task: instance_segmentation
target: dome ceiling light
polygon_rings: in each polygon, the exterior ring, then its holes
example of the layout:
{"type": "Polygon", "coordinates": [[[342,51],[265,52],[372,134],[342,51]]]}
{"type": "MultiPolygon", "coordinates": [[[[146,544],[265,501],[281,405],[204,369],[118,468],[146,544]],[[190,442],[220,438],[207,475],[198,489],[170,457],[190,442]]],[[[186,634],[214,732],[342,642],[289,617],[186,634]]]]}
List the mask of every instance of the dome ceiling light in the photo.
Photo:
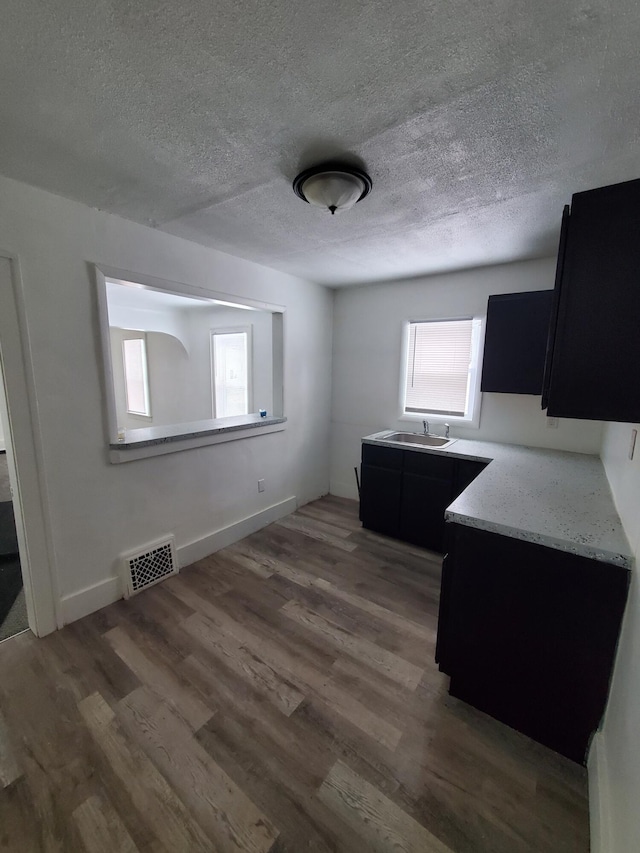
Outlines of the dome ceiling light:
{"type": "Polygon", "coordinates": [[[305,170],[296,177],[293,183],[293,190],[298,197],[310,204],[330,211],[332,215],[337,211],[348,210],[365,197],[370,192],[372,185],[371,178],[363,171],[355,167],[336,165],[325,165],[305,170]]]}

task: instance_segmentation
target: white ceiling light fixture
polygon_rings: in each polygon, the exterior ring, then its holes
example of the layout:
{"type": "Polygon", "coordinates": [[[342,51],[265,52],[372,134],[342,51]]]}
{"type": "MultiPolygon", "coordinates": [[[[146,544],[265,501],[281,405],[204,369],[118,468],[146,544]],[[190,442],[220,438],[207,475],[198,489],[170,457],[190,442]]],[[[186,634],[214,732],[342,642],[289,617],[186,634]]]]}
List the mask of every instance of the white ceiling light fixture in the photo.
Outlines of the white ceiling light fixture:
{"type": "Polygon", "coordinates": [[[298,175],[293,182],[293,189],[296,195],[307,203],[330,211],[332,215],[339,211],[350,209],[370,192],[372,185],[371,178],[363,171],[355,167],[329,164],[308,169],[298,175]]]}

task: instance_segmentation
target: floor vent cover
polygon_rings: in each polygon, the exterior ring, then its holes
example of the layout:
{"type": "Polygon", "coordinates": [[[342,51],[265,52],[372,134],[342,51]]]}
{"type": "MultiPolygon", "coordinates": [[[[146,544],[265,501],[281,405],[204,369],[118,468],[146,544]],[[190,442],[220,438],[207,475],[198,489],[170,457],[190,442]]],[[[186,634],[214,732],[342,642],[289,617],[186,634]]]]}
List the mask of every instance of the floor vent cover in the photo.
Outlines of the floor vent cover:
{"type": "Polygon", "coordinates": [[[123,569],[124,591],[125,598],[128,598],[178,572],[178,568],[173,537],[153,543],[141,550],[124,555],[122,559],[123,569]]]}

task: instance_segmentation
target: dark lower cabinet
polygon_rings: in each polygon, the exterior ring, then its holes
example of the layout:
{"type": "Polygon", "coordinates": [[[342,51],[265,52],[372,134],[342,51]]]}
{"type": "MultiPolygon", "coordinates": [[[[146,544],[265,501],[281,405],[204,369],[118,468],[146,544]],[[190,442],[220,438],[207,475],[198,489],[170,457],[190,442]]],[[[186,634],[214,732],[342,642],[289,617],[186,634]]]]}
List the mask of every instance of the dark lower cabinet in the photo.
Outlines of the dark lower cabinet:
{"type": "Polygon", "coordinates": [[[453,499],[453,487],[455,460],[447,456],[404,451],[402,490],[400,510],[400,539],[436,551],[441,551],[443,546],[444,523],[444,511],[453,499]]]}
{"type": "Polygon", "coordinates": [[[450,693],[575,761],[585,763],[590,741],[604,713],[630,577],[630,572],[624,568],[504,536],[459,525],[449,525],[449,552],[444,560],[436,657],[442,671],[451,676],[450,693]]]}
{"type": "Polygon", "coordinates": [[[399,538],[404,541],[436,551],[441,551],[443,546],[444,524],[444,511],[451,502],[451,482],[410,473],[403,474],[399,538]]]}
{"type": "Polygon", "coordinates": [[[385,447],[364,445],[361,473],[360,517],[364,527],[389,536],[398,538],[400,529],[400,505],[402,490],[402,475],[403,451],[385,447]],[[365,454],[364,446],[368,449],[365,454]]]}
{"type": "Polygon", "coordinates": [[[449,456],[363,444],[362,451],[360,518],[365,528],[438,552],[443,552],[445,528],[444,514],[447,507],[481,471],[487,463],[453,458],[449,456]]]}

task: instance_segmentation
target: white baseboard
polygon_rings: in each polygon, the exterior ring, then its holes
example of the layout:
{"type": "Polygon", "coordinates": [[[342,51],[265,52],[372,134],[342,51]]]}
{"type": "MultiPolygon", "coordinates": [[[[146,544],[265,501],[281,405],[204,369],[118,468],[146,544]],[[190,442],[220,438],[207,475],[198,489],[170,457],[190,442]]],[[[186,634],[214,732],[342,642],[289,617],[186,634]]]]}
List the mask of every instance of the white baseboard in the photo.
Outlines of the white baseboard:
{"type": "Polygon", "coordinates": [[[123,594],[120,577],[112,577],[72,594],[62,597],[60,604],[60,617],[62,621],[62,627],[104,607],[122,598],[123,594]]]}
{"type": "Polygon", "coordinates": [[[589,812],[590,819],[591,853],[611,853],[612,849],[610,788],[605,746],[605,737],[603,731],[597,731],[591,745],[588,762],[589,812]]]}
{"type": "Polygon", "coordinates": [[[225,547],[236,542],[275,521],[297,510],[297,500],[295,496],[282,501],[226,527],[176,549],[179,566],[182,568],[208,556],[225,547]]]}
{"type": "MultiPolygon", "coordinates": [[[[297,510],[297,498],[294,496],[271,506],[255,514],[176,549],[178,565],[182,568],[215,552],[251,534],[273,522],[297,510]]],[[[72,594],[65,596],[61,599],[60,615],[62,622],[61,627],[113,603],[123,597],[122,583],[119,577],[112,577],[72,594]]]]}

